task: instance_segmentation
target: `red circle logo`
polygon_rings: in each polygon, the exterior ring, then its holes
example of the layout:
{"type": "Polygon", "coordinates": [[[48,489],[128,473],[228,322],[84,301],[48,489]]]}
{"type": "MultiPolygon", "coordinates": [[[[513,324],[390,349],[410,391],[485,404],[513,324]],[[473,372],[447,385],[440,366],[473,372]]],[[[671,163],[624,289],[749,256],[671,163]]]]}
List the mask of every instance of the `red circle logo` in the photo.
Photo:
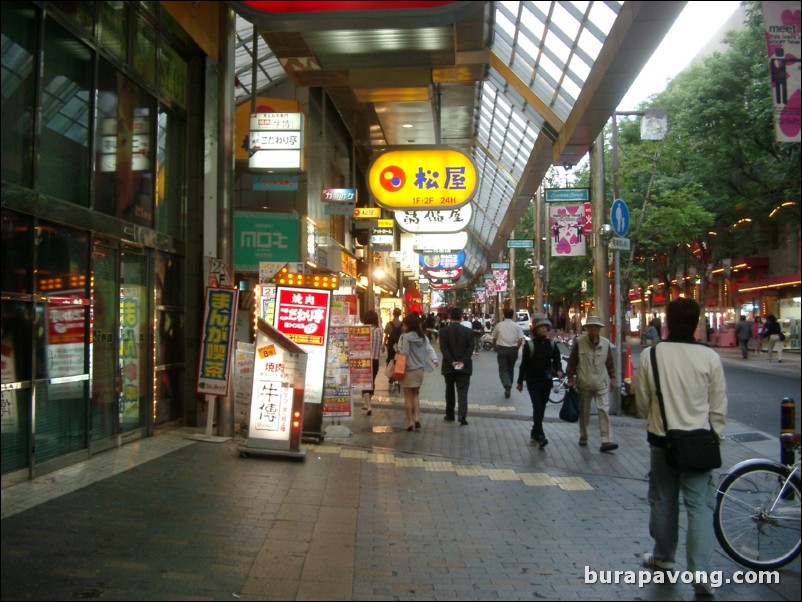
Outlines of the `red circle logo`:
{"type": "Polygon", "coordinates": [[[389,192],[396,192],[403,188],[406,179],[403,170],[397,166],[389,166],[382,171],[379,177],[382,188],[389,192]]]}

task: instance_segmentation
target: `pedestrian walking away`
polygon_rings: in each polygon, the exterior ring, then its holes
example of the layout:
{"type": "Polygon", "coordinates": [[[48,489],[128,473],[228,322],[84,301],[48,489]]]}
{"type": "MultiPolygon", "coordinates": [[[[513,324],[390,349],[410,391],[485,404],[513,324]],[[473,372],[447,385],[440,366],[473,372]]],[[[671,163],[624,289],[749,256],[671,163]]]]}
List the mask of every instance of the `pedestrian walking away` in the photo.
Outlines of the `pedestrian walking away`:
{"type": "Polygon", "coordinates": [[[782,363],[782,355],[784,344],[785,336],[782,332],[779,322],[774,314],[769,314],[766,318],[763,331],[763,338],[767,340],[767,359],[771,363],[773,354],[776,350],[778,363],[782,363]]]}
{"type": "Polygon", "coordinates": [[[579,427],[580,431],[579,446],[586,446],[588,442],[588,426],[591,402],[595,401],[597,407],[601,442],[600,451],[609,452],[618,449],[619,445],[612,440],[612,429],[609,417],[609,394],[615,387],[613,355],[610,342],[607,338],[600,336],[600,330],[604,325],[597,315],[589,316],[583,328],[587,333],[577,338],[571,350],[567,366],[568,378],[566,384],[567,388],[577,387],[580,401],[580,412],[579,427]]]}
{"type": "Polygon", "coordinates": [[[749,342],[753,336],[754,326],[754,322],[751,320],[747,320],[746,316],[742,314],[735,330],[735,335],[741,346],[741,350],[743,359],[748,359],[748,346],[749,342]]]}
{"type": "Polygon", "coordinates": [[[518,351],[524,339],[523,329],[513,320],[514,312],[510,307],[504,310],[504,320],[495,326],[492,335],[498,363],[499,377],[504,390],[505,398],[510,398],[511,391],[514,379],[514,369],[518,356],[518,351]]]}
{"type": "Polygon", "coordinates": [[[446,407],[444,420],[449,421],[455,421],[455,404],[456,406],[456,415],[461,425],[467,425],[468,393],[472,371],[472,356],[474,348],[474,336],[471,331],[461,325],[460,320],[462,313],[461,308],[456,307],[449,310],[450,323],[441,330],[440,337],[440,347],[442,354],[442,363],[441,372],[445,381],[445,397],[446,407]]]}
{"type": "Polygon", "coordinates": [[[484,333],[484,326],[481,319],[479,315],[475,315],[472,322],[472,328],[474,339],[474,353],[478,355],[480,351],[481,347],[481,338],[484,333]]]}
{"type": "Polygon", "coordinates": [[[713,515],[715,492],[712,471],[697,471],[679,470],[669,465],[666,459],[666,424],[669,429],[713,429],[721,438],[724,428],[728,400],[723,369],[719,355],[712,349],[694,340],[700,313],[700,306],[690,298],[677,298],[669,303],[667,310],[668,337],[650,352],[641,354],[639,368],[634,382],[636,401],[640,413],[647,416],[647,439],[650,445],[650,465],[648,500],[650,507],[649,532],[654,541],[653,551],[643,554],[643,566],[657,570],[671,570],[675,567],[679,530],[679,500],[681,492],[687,514],[686,549],[687,569],[695,575],[693,590],[700,595],[713,595],[712,584],[700,578],[710,574],[712,553],[715,540],[713,515]],[[659,371],[659,383],[663,398],[664,414],[661,410],[654,370],[659,371]]]}
{"type": "Polygon", "coordinates": [[[376,310],[368,310],[363,318],[363,324],[370,325],[371,357],[372,369],[372,389],[362,391],[363,403],[363,409],[368,417],[372,415],[372,410],[371,403],[375,388],[375,380],[378,372],[381,352],[382,348],[382,331],[379,325],[379,318],[376,310]]]}
{"type": "Polygon", "coordinates": [[[552,386],[552,377],[555,373],[559,378],[563,376],[560,351],[554,341],[550,340],[547,336],[552,326],[548,319],[541,318],[536,321],[532,330],[534,336],[523,345],[522,355],[517,384],[518,391],[522,391],[525,381],[533,409],[533,426],[531,432],[531,439],[537,442],[542,450],[548,443],[543,427],[543,420],[548,399],[552,386]]]}
{"type": "Polygon", "coordinates": [[[402,322],[403,332],[398,343],[398,354],[406,355],[406,370],[400,382],[404,398],[404,409],[408,424],[406,430],[411,431],[421,429],[419,394],[428,362],[435,367],[439,365],[436,353],[424,333],[421,320],[417,314],[411,313],[406,316],[402,322]]]}
{"type": "MultiPolygon", "coordinates": [[[[403,332],[402,327],[402,322],[400,318],[402,312],[400,308],[394,308],[393,313],[393,319],[385,326],[384,333],[384,343],[387,352],[386,365],[394,361],[397,351],[397,345],[400,337],[403,332]]],[[[388,379],[388,387],[391,392],[396,387],[400,389],[397,382],[390,376],[388,379]]]]}

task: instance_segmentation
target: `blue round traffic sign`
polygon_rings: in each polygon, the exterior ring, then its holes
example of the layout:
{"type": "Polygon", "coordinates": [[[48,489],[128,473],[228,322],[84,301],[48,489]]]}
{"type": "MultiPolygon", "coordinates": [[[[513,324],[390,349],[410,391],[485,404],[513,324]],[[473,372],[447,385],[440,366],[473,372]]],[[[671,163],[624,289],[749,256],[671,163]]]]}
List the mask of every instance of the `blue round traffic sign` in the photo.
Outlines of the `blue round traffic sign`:
{"type": "Polygon", "coordinates": [[[621,199],[616,199],[613,204],[611,210],[611,221],[615,234],[620,237],[624,237],[628,231],[630,220],[629,210],[625,202],[621,199]]]}

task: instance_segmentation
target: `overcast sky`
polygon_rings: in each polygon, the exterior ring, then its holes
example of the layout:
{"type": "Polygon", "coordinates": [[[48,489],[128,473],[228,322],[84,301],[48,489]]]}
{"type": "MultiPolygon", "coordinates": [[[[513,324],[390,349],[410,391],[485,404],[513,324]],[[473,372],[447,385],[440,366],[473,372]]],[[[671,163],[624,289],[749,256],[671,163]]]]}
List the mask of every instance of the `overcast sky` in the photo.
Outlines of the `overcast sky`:
{"type": "Polygon", "coordinates": [[[644,101],[651,95],[662,91],[670,79],[683,70],[739,6],[740,1],[689,1],[675,23],[619,105],[618,111],[633,111],[640,102],[644,101]]]}

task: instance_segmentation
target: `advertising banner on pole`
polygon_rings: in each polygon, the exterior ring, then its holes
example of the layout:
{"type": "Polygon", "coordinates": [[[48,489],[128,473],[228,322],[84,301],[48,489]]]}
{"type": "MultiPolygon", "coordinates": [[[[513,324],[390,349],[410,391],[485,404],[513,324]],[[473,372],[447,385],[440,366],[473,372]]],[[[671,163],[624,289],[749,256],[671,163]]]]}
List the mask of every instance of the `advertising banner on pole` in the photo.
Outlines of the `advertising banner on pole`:
{"type": "Polygon", "coordinates": [[[236,317],[238,294],[237,289],[228,289],[207,287],[198,374],[197,392],[206,395],[226,396],[228,392],[230,368],[234,338],[234,328],[236,317]]]}
{"type": "Polygon", "coordinates": [[[551,256],[558,257],[581,256],[586,255],[586,229],[589,219],[586,215],[586,203],[549,206],[549,234],[551,242],[551,256]]]}
{"type": "Polygon", "coordinates": [[[770,77],[772,90],[775,138],[779,142],[798,142],[802,140],[800,133],[802,126],[802,66],[800,59],[802,33],[799,20],[800,6],[798,0],[792,1],[762,1],[770,77]]]}

